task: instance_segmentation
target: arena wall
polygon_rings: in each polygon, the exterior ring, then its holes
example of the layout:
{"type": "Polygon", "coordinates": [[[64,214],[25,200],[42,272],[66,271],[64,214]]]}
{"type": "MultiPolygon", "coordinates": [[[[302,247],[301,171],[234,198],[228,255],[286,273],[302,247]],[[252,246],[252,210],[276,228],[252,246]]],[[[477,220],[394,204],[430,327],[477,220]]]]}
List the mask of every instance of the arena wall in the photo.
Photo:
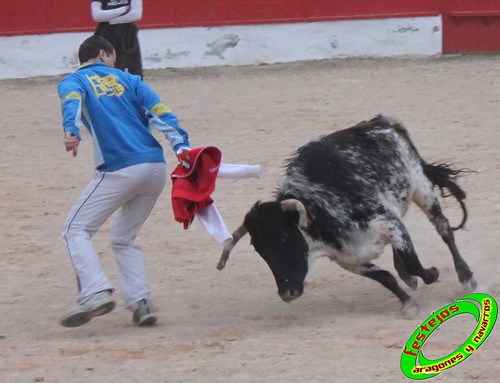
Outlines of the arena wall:
{"type": "MultiPolygon", "coordinates": [[[[436,55],[443,53],[443,25],[442,6],[447,0],[367,0],[205,0],[200,7],[200,0],[164,0],[153,5],[144,0],[144,18],[139,22],[141,49],[145,69],[172,68],[224,65],[251,65],[308,60],[371,56],[436,55]]],[[[53,0],[20,0],[16,2],[1,0],[4,21],[0,24],[0,79],[67,74],[78,67],[77,48],[81,41],[92,33],[95,27],[90,15],[90,0],[57,1],[53,0]]],[[[448,4],[468,9],[467,0],[458,0],[448,4]]],[[[476,0],[483,4],[488,5],[492,0],[476,0]]]]}

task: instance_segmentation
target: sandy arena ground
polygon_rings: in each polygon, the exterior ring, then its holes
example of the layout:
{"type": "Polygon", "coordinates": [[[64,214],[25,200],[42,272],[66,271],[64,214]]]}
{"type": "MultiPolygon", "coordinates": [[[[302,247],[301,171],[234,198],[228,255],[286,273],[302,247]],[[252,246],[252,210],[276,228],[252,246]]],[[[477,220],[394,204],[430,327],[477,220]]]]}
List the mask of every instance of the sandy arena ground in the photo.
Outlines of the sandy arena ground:
{"type": "MultiPolygon", "coordinates": [[[[138,240],[144,251],[160,319],[154,328],[135,328],[121,298],[108,241],[109,224],[94,238],[104,266],[116,287],[117,310],[76,329],[65,329],[57,322],[76,297],[76,282],[71,265],[58,236],[68,210],[93,173],[91,141],[86,133],[77,159],[64,151],[56,85],[60,77],[0,81],[0,160],[1,177],[0,264],[0,379],[1,383],[184,382],[282,382],[409,382],[398,367],[402,348],[416,327],[430,314],[462,295],[449,251],[422,213],[413,206],[405,220],[423,265],[440,268],[440,282],[410,293],[420,304],[420,313],[413,321],[400,318],[398,299],[378,283],[346,272],[327,260],[319,260],[308,274],[305,295],[288,305],[279,299],[272,274],[246,238],[237,245],[224,271],[215,269],[221,250],[196,221],[188,232],[172,219],[169,183],[138,240]]],[[[321,134],[345,128],[379,113],[396,116],[405,123],[422,156],[429,161],[443,161],[478,171],[459,180],[468,195],[469,219],[466,230],[456,232],[458,246],[480,283],[479,290],[500,298],[500,263],[497,257],[500,219],[500,56],[458,56],[439,58],[353,59],[251,67],[148,71],[145,78],[180,118],[182,126],[190,132],[192,147],[214,145],[222,149],[225,162],[263,164],[264,180],[220,180],[213,196],[230,229],[236,229],[254,201],[269,199],[283,172],[284,161],[294,149],[321,134]]],[[[489,338],[471,358],[431,380],[438,382],[500,382],[500,324],[489,338]]],[[[466,339],[475,325],[471,315],[461,315],[444,324],[425,346],[425,355],[434,359],[448,354],[466,339]]],[[[453,224],[461,218],[458,206],[447,199],[442,205],[453,224]]],[[[394,271],[389,247],[377,264],[394,271]]],[[[176,164],[173,154],[165,144],[170,172],[176,164]]]]}

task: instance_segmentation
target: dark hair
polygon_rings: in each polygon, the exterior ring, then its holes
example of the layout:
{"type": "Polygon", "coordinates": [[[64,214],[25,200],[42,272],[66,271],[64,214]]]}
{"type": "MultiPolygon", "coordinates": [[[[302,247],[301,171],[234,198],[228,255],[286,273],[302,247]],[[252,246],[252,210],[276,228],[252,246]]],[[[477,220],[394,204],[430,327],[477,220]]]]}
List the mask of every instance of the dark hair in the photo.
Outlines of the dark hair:
{"type": "Polygon", "coordinates": [[[78,55],[80,63],[80,65],[98,56],[101,49],[103,49],[108,55],[113,53],[115,50],[111,43],[102,37],[94,35],[85,40],[79,47],[78,55]]]}

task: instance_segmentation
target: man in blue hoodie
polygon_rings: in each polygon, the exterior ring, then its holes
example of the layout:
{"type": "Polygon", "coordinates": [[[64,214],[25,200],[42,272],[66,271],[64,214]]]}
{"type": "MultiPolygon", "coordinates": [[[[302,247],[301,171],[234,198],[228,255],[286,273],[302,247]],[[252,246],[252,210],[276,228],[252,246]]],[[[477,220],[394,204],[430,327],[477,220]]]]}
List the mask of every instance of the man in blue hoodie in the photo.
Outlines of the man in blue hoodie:
{"type": "Polygon", "coordinates": [[[114,68],[116,56],[113,46],[104,38],[93,35],[81,44],[78,54],[81,66],[58,84],[58,92],[61,99],[65,150],[77,155],[81,138],[80,127],[82,122],[92,137],[96,172],[69,212],[61,234],[77,276],[79,292],[76,302],[59,322],[66,327],[75,327],[85,324],[94,317],[110,312],[117,305],[112,298],[113,287],[101,267],[98,255],[92,244],[92,237],[112,214],[117,211],[117,216],[110,233],[110,243],[118,268],[118,278],[126,308],[133,312],[133,322],[140,326],[156,324],[157,316],[152,301],[143,256],[135,239],[164,188],[167,178],[166,165],[162,147],[151,132],[152,126],[161,131],[177,155],[189,149],[189,136],[179,125],[177,117],[161,102],[159,96],[138,76],[114,68]]]}

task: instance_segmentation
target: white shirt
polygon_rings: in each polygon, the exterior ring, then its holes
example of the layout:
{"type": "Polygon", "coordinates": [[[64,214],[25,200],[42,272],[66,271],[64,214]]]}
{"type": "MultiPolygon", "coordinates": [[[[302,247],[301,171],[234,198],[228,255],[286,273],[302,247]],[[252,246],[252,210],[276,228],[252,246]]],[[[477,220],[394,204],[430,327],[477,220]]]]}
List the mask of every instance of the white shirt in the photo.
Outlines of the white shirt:
{"type": "Polygon", "coordinates": [[[126,5],[113,9],[103,10],[101,1],[91,1],[91,12],[93,20],[97,22],[108,22],[111,24],[121,24],[134,22],[140,20],[142,16],[143,9],[142,0],[130,0],[130,5],[126,5]]]}

